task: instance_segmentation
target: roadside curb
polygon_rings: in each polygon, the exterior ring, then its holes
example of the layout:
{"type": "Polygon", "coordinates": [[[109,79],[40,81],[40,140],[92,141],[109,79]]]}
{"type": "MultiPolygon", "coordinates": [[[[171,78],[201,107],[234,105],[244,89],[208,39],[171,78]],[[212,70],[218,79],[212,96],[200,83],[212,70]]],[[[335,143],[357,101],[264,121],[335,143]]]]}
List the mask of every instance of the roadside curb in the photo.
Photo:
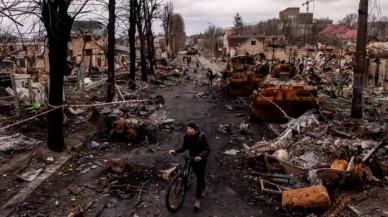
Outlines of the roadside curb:
{"type": "Polygon", "coordinates": [[[73,157],[73,156],[84,148],[84,142],[78,140],[78,141],[75,145],[70,147],[67,151],[60,154],[61,156],[57,158],[55,162],[47,166],[38,177],[23,188],[0,208],[0,216],[9,216],[15,209],[17,205],[21,203],[29,197],[37,188],[41,186],[42,183],[48,179],[73,157]]]}

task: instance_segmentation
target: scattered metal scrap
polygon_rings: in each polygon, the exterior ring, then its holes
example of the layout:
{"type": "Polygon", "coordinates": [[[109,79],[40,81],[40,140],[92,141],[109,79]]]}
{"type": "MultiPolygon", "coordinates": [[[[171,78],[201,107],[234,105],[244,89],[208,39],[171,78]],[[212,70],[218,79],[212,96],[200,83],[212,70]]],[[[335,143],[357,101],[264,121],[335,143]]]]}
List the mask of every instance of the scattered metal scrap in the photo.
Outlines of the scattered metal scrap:
{"type": "Polygon", "coordinates": [[[113,131],[114,132],[119,135],[123,135],[130,141],[134,141],[141,137],[145,137],[148,135],[156,135],[158,127],[166,124],[170,124],[174,122],[172,119],[166,120],[168,113],[162,109],[162,105],[166,102],[162,96],[156,96],[155,98],[144,102],[135,103],[110,106],[106,106],[99,114],[104,120],[103,122],[105,123],[103,131],[104,131],[111,136],[113,131]]]}

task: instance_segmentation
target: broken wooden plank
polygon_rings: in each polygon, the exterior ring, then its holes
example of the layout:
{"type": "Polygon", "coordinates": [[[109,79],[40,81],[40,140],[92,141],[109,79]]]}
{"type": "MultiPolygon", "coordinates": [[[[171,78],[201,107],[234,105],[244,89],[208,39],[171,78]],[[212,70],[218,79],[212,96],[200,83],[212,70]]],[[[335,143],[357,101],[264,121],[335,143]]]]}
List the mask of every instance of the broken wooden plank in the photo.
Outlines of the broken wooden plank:
{"type": "Polygon", "coordinates": [[[108,78],[103,78],[105,79],[102,79],[98,81],[92,83],[92,84],[85,87],[85,90],[89,90],[93,88],[97,87],[105,83],[106,83],[108,78]]]}
{"type": "Polygon", "coordinates": [[[98,203],[96,208],[94,212],[89,216],[93,217],[97,217],[100,216],[101,213],[105,207],[106,204],[108,200],[109,196],[103,196],[98,203]]]}
{"type": "Polygon", "coordinates": [[[365,163],[377,150],[388,143],[388,135],[376,146],[377,147],[371,150],[363,157],[362,162],[363,163],[365,163]]]}

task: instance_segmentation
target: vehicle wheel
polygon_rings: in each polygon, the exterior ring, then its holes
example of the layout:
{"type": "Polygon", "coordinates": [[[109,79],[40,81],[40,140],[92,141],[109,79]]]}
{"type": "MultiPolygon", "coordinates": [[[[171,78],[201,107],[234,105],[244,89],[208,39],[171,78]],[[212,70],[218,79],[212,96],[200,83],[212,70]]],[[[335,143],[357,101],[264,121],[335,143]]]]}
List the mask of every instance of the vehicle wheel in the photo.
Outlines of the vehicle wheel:
{"type": "Polygon", "coordinates": [[[115,132],[120,133],[124,132],[125,126],[124,122],[121,120],[117,120],[113,122],[113,127],[115,131],[115,132]]]}
{"type": "Polygon", "coordinates": [[[184,177],[182,173],[180,173],[175,176],[171,181],[167,189],[165,197],[165,202],[167,209],[171,212],[175,212],[180,209],[183,203],[185,197],[185,193],[186,189],[184,177]]]}
{"type": "Polygon", "coordinates": [[[163,96],[159,95],[158,94],[155,98],[155,102],[158,104],[160,104],[164,105],[165,103],[165,98],[163,96]]]}
{"type": "Polygon", "coordinates": [[[138,138],[138,134],[136,130],[131,128],[127,130],[127,134],[126,135],[129,140],[132,141],[136,140],[138,138]]]}

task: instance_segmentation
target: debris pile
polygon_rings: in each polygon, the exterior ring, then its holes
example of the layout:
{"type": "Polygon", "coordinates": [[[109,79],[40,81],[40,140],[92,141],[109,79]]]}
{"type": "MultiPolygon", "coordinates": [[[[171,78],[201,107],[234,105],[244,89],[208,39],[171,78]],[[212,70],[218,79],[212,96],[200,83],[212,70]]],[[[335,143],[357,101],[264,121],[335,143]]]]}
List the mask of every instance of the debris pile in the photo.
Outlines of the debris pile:
{"type": "Polygon", "coordinates": [[[171,124],[175,121],[172,119],[167,119],[168,112],[164,110],[162,106],[165,102],[162,96],[158,95],[158,96],[146,100],[142,100],[120,104],[115,104],[106,106],[100,111],[94,111],[98,113],[98,119],[103,120],[104,125],[101,130],[110,138],[114,134],[125,137],[128,141],[134,141],[140,138],[144,138],[149,135],[152,137],[157,135],[157,129],[161,126],[171,124]]]}
{"type": "Polygon", "coordinates": [[[256,168],[262,172],[252,172],[260,178],[262,192],[282,194],[282,208],[291,211],[295,208],[314,210],[326,210],[330,208],[332,199],[336,199],[337,195],[346,188],[358,188],[367,189],[385,181],[384,175],[388,167],[388,159],[384,156],[388,147],[388,137],[381,138],[386,132],[386,124],[364,120],[358,121],[344,118],[340,121],[331,120],[321,112],[311,110],[306,112],[300,117],[295,119],[291,118],[287,123],[278,125],[285,130],[279,137],[271,141],[260,141],[252,146],[244,144],[243,148],[248,156],[256,159],[256,168]],[[336,190],[328,193],[326,186],[336,190]],[[371,138],[380,138],[378,141],[371,138]]]}

